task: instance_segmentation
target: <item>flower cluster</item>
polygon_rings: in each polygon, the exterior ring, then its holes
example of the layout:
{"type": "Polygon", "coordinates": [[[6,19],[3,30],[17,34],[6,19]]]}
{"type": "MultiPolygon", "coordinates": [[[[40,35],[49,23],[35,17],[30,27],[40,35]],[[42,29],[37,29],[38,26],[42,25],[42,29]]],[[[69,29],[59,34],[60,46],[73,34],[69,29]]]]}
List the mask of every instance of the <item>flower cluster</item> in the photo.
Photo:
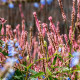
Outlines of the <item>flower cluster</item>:
{"type": "MultiPolygon", "coordinates": [[[[7,80],[11,79],[15,71],[13,67],[15,64],[15,63],[19,64],[19,60],[17,59],[23,59],[23,58],[19,52],[21,51],[21,46],[20,48],[19,41],[18,43],[15,39],[13,40],[7,40],[5,43],[4,41],[2,47],[3,51],[4,49],[8,50],[8,57],[5,62],[6,64],[9,63],[10,63],[9,67],[10,67],[8,71],[3,79],[3,80],[7,80]]],[[[1,71],[3,72],[3,68],[6,69],[3,67],[1,67],[1,71]]],[[[5,69],[5,71],[6,71],[6,70],[5,69]]]]}

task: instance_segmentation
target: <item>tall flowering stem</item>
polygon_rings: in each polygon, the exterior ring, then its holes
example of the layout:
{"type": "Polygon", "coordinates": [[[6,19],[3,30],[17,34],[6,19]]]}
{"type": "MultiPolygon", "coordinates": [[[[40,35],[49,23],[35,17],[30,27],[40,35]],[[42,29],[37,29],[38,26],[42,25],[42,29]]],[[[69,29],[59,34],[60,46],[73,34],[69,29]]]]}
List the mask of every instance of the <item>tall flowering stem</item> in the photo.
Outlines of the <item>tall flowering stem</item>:
{"type": "MultiPolygon", "coordinates": [[[[45,53],[44,42],[44,38],[41,27],[41,22],[39,21],[40,30],[39,35],[40,46],[40,50],[43,57],[44,58],[45,58],[45,53]]],[[[45,73],[45,67],[46,63],[45,65],[46,61],[44,59],[43,61],[43,69],[45,73]]]]}
{"type": "Polygon", "coordinates": [[[19,27],[20,29],[20,25],[19,23],[16,27],[17,34],[19,43],[20,41],[19,42],[20,39],[20,34],[21,36],[20,32],[19,27]]]}
{"type": "Polygon", "coordinates": [[[40,31],[40,29],[39,20],[38,20],[36,12],[33,13],[33,14],[35,18],[37,29],[38,27],[38,31],[40,31]]]}
{"type": "MultiPolygon", "coordinates": [[[[4,29],[4,24],[5,24],[7,20],[3,19],[5,18],[0,18],[0,24],[2,24],[1,35],[4,35],[5,34],[4,29]]],[[[3,40],[5,40],[5,36],[1,36],[3,37],[3,40]]]]}
{"type": "Polygon", "coordinates": [[[62,15],[63,21],[66,21],[66,16],[63,9],[62,1],[60,0],[58,0],[61,11],[62,15]]]}
{"type": "MultiPolygon", "coordinates": [[[[32,42],[33,36],[32,35],[32,26],[30,29],[30,55],[32,51],[32,45],[33,47],[32,42]]],[[[31,60],[30,62],[32,62],[33,58],[32,60],[32,56],[30,56],[31,60]]]]}
{"type": "Polygon", "coordinates": [[[74,25],[75,13],[75,0],[73,0],[73,4],[71,17],[72,26],[72,30],[73,32],[74,25]]]}
{"type": "Polygon", "coordinates": [[[77,23],[79,21],[80,17],[80,0],[77,0],[77,23]]]}
{"type": "Polygon", "coordinates": [[[24,19],[24,15],[22,9],[22,4],[20,3],[19,5],[19,9],[21,16],[22,19],[24,19]]]}
{"type": "Polygon", "coordinates": [[[32,49],[32,37],[33,39],[32,32],[32,26],[30,29],[30,49],[32,49]]]}
{"type": "Polygon", "coordinates": [[[56,31],[55,26],[52,21],[52,17],[51,16],[48,18],[50,21],[50,26],[54,33],[56,34],[56,31]]]}
{"type": "Polygon", "coordinates": [[[47,24],[43,23],[44,28],[45,26],[47,37],[48,37],[49,45],[50,45],[54,48],[55,48],[54,43],[51,37],[51,35],[47,27],[47,24]]]}

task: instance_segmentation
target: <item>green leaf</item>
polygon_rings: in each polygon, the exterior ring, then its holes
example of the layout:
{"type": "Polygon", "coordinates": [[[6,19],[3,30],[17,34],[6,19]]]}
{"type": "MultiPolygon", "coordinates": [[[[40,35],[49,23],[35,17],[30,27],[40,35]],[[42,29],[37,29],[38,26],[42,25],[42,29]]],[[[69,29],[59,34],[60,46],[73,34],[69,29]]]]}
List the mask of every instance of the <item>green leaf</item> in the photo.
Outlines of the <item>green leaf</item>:
{"type": "Polygon", "coordinates": [[[9,54],[4,51],[2,51],[2,52],[4,56],[9,56],[7,55],[9,54]]]}
{"type": "Polygon", "coordinates": [[[0,46],[2,46],[3,42],[4,41],[0,40],[0,46]]]}
{"type": "Polygon", "coordinates": [[[46,59],[47,58],[41,58],[35,61],[36,62],[46,59]]]}
{"type": "Polygon", "coordinates": [[[37,74],[37,72],[31,69],[28,70],[33,74],[37,74]]]}
{"type": "Polygon", "coordinates": [[[2,49],[0,47],[0,52],[2,52],[2,49]]]}
{"type": "Polygon", "coordinates": [[[69,58],[73,57],[74,56],[70,53],[67,54],[69,54],[69,58]]]}
{"type": "Polygon", "coordinates": [[[47,43],[44,39],[44,46],[47,50],[47,43]]]}
{"type": "Polygon", "coordinates": [[[33,64],[32,62],[29,66],[26,66],[22,64],[20,65],[23,66],[25,69],[26,70],[28,71],[29,69],[33,64]]]}
{"type": "Polygon", "coordinates": [[[53,65],[55,65],[57,59],[57,55],[55,55],[55,57],[53,61],[53,65]]]}
{"type": "Polygon", "coordinates": [[[51,67],[54,71],[54,69],[59,67],[60,66],[55,66],[55,68],[52,64],[51,67]]]}
{"type": "Polygon", "coordinates": [[[2,23],[0,26],[0,33],[2,28],[2,23]]]}
{"type": "Polygon", "coordinates": [[[37,78],[30,78],[30,80],[37,80],[37,78]]]}
{"type": "Polygon", "coordinates": [[[25,65],[26,67],[27,63],[26,60],[25,62],[24,60],[23,65],[25,65]]]}
{"type": "Polygon", "coordinates": [[[0,42],[4,43],[3,42],[1,39],[0,42]]]}
{"type": "Polygon", "coordinates": [[[47,67],[46,66],[46,71],[47,75],[52,75],[52,74],[49,68],[47,67]]]}
{"type": "Polygon", "coordinates": [[[16,76],[17,75],[18,76],[22,75],[21,71],[18,69],[15,71],[16,76]]]}
{"type": "Polygon", "coordinates": [[[23,64],[20,64],[21,66],[25,68],[24,72],[25,71],[27,71],[27,67],[23,64]]]}
{"type": "Polygon", "coordinates": [[[57,69],[61,72],[67,72],[71,70],[67,67],[61,67],[57,69]]]}
{"type": "Polygon", "coordinates": [[[3,80],[1,77],[0,80],[3,80]]]}
{"type": "Polygon", "coordinates": [[[56,78],[52,79],[55,80],[59,80],[56,78]]]}
{"type": "Polygon", "coordinates": [[[27,68],[25,65],[21,64],[21,66],[24,66],[22,67],[27,68]]]}
{"type": "Polygon", "coordinates": [[[20,80],[20,78],[23,76],[14,76],[14,78],[20,80]]]}
{"type": "Polygon", "coordinates": [[[44,72],[40,72],[36,74],[31,76],[31,77],[35,78],[33,77],[39,77],[44,74],[44,72]]]}
{"type": "Polygon", "coordinates": [[[27,65],[27,71],[33,64],[32,62],[28,67],[27,65]]]}
{"type": "Polygon", "coordinates": [[[63,61],[62,57],[59,55],[57,55],[58,58],[62,61],[63,61]]]}
{"type": "Polygon", "coordinates": [[[69,71],[70,69],[67,67],[63,67],[62,71],[65,72],[69,71]]]}
{"type": "Polygon", "coordinates": [[[26,75],[22,73],[22,70],[21,72],[18,68],[15,72],[14,76],[12,77],[15,78],[10,80],[24,80],[24,75],[26,75]]]}
{"type": "Polygon", "coordinates": [[[53,77],[49,76],[48,78],[49,80],[53,80],[53,77]]]}

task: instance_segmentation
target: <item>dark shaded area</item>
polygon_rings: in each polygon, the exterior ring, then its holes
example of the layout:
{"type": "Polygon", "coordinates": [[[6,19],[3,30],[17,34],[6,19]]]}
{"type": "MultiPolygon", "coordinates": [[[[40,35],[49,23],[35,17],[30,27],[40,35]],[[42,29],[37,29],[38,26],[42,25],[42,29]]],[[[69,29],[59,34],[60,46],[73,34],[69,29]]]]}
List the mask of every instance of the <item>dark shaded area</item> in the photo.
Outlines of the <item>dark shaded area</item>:
{"type": "MultiPolygon", "coordinates": [[[[34,32],[34,34],[36,30],[35,29],[36,29],[34,21],[33,12],[36,11],[37,13],[38,19],[41,20],[42,23],[45,22],[49,24],[49,22],[48,17],[51,16],[53,17],[53,21],[56,26],[58,20],[60,23],[60,30],[61,34],[64,33],[65,33],[65,23],[63,21],[59,5],[57,0],[53,0],[53,3],[50,5],[46,4],[43,9],[39,8],[38,9],[33,6],[34,3],[30,3],[24,2],[26,3],[22,2],[21,5],[22,3],[22,10],[24,14],[25,20],[26,24],[25,22],[26,28],[28,31],[30,26],[34,27],[34,32]]],[[[12,25],[13,30],[17,24],[21,24],[21,19],[22,21],[21,16],[19,9],[19,2],[18,2],[13,4],[15,4],[15,7],[12,9],[11,10],[8,6],[8,4],[4,5],[0,5],[0,17],[4,17],[7,21],[7,25],[8,24],[12,25]]],[[[63,4],[63,8],[65,13],[67,17],[67,22],[68,26],[67,24],[68,28],[71,24],[70,25],[71,21],[71,16],[72,4],[72,0],[62,0],[63,4]]],[[[39,5],[41,5],[40,3],[39,5]]]]}

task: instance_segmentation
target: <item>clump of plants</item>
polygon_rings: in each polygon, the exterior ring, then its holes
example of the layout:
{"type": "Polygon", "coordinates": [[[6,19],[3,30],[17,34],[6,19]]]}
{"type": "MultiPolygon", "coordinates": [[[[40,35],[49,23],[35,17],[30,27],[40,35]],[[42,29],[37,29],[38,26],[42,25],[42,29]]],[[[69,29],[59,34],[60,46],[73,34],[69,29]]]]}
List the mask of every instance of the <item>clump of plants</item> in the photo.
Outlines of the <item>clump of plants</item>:
{"type": "MultiPolygon", "coordinates": [[[[30,33],[28,33],[25,29],[25,20],[22,20],[22,25],[20,25],[18,24],[14,30],[12,30],[11,25],[6,25],[6,27],[4,30],[4,23],[7,21],[2,18],[0,20],[1,24],[0,29],[1,34],[0,37],[0,74],[0,79],[5,80],[79,80],[80,78],[80,10],[79,12],[80,6],[80,1],[78,0],[77,1],[77,6],[78,8],[77,13],[77,17],[76,22],[74,21],[75,17],[75,0],[73,0],[73,4],[71,18],[71,25],[68,30],[66,26],[66,34],[64,34],[60,35],[59,25],[59,21],[56,26],[54,24],[51,16],[48,18],[50,22],[49,27],[48,29],[48,24],[44,23],[43,23],[39,20],[38,20],[36,12],[33,12],[33,13],[35,20],[37,31],[38,35],[37,33],[36,36],[33,36],[33,30],[32,26],[30,29],[30,33]],[[77,29],[77,36],[75,36],[75,32],[77,29]],[[22,27],[22,31],[20,31],[20,26],[22,27]],[[6,28],[6,33],[5,31],[6,28]]],[[[58,0],[60,8],[61,8],[62,16],[64,22],[66,23],[67,19],[64,11],[63,8],[61,0],[58,0]]]]}

